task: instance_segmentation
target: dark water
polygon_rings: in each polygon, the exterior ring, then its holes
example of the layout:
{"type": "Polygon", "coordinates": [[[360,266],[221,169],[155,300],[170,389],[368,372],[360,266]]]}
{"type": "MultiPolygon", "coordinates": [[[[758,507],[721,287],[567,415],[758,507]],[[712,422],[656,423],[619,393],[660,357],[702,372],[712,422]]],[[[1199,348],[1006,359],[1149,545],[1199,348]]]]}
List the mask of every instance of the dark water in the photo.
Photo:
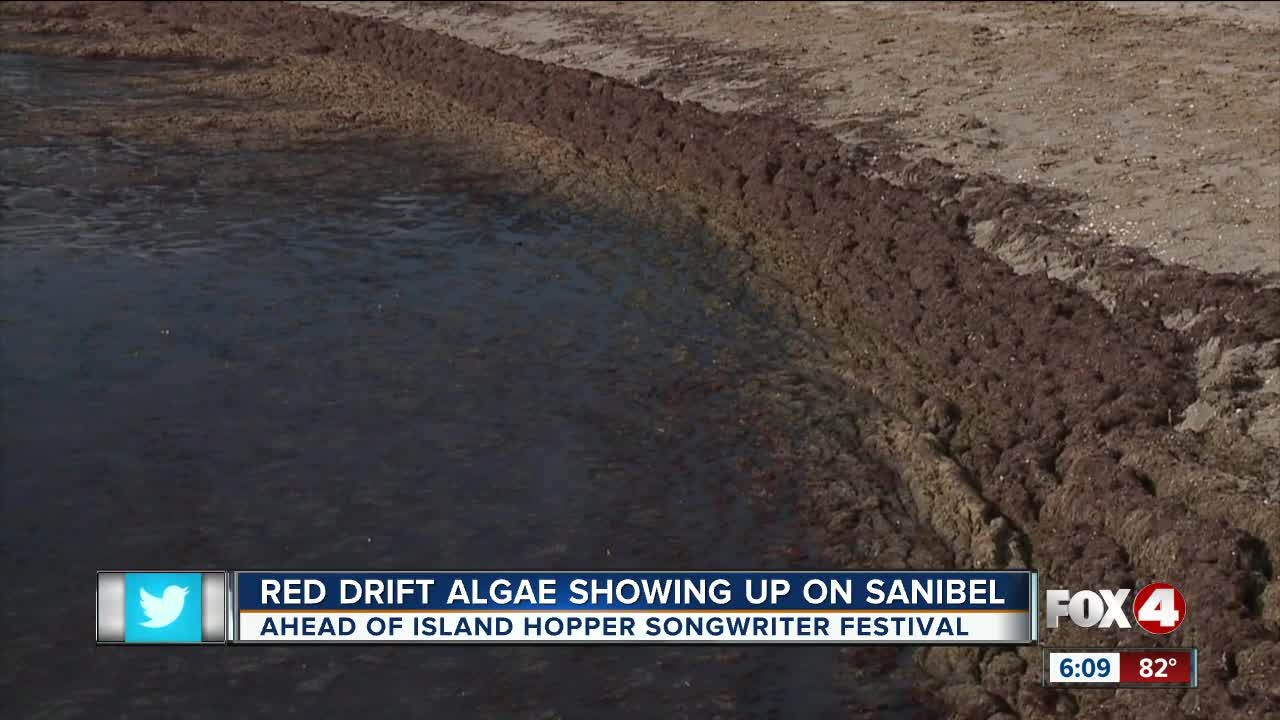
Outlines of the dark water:
{"type": "Polygon", "coordinates": [[[0,362],[6,629],[1,691],[15,718],[293,716],[586,718],[845,717],[851,707],[905,717],[910,691],[901,679],[869,685],[849,680],[839,651],[831,648],[450,648],[96,648],[92,645],[93,571],[98,568],[783,568],[765,549],[806,539],[785,513],[763,516],[751,502],[751,475],[775,463],[735,389],[786,362],[783,332],[723,283],[714,262],[684,239],[618,216],[582,216],[548,201],[511,192],[454,150],[418,147],[345,147],[291,154],[159,150],[110,138],[16,140],[26,109],[78,112],[102,103],[175,101],[124,90],[124,78],[161,67],[0,57],[0,262],[0,362]]]}

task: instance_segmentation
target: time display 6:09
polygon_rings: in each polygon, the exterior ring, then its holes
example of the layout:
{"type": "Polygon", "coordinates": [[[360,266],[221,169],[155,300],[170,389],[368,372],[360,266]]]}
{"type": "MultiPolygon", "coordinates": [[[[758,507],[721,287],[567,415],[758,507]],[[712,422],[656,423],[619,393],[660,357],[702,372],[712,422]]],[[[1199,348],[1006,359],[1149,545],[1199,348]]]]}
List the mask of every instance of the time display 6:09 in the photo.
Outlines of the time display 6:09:
{"type": "Polygon", "coordinates": [[[1048,665],[1049,682],[1053,684],[1064,683],[1111,683],[1118,682],[1120,678],[1120,654],[1116,652],[1051,652],[1048,665]]]}

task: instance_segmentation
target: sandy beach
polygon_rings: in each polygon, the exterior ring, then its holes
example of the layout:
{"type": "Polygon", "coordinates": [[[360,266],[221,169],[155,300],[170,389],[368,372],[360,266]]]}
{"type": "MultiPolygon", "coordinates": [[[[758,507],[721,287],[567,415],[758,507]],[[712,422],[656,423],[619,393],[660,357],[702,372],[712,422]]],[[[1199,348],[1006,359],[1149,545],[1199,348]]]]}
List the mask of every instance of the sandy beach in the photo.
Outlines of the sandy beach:
{"type": "Polygon", "coordinates": [[[103,59],[179,60],[189,65],[174,77],[189,95],[235,102],[198,109],[103,111],[88,125],[50,113],[32,133],[75,133],[219,147],[320,148],[338,138],[423,138],[472,146],[511,171],[511,182],[575,202],[658,216],[674,203],[711,230],[714,252],[757,299],[824,340],[799,356],[843,380],[830,389],[858,411],[806,419],[803,401],[792,403],[801,438],[777,442],[810,466],[838,469],[802,477],[792,512],[814,527],[830,566],[1036,568],[1045,587],[1107,587],[1164,580],[1180,587],[1194,611],[1184,630],[1163,639],[1060,627],[1046,638],[1057,646],[1114,643],[1200,647],[1201,688],[1186,693],[1063,691],[1041,688],[1038,649],[954,648],[920,650],[914,658],[917,690],[955,718],[1268,718],[1280,713],[1280,511],[1280,74],[1277,6],[1257,3],[1059,4],[955,3],[17,3],[0,8],[4,51],[103,59]]]}
{"type": "Polygon", "coordinates": [[[503,52],[589,70],[659,89],[671,99],[697,101],[714,109],[775,111],[833,131],[842,140],[878,151],[941,161],[968,175],[996,174],[1005,180],[1061,190],[1063,207],[1074,215],[1064,226],[1075,245],[1109,243],[1146,250],[1162,261],[1218,272],[1250,273],[1280,281],[1280,66],[1273,56],[1280,43],[1280,10],[1270,3],[1091,3],[1048,5],[967,2],[909,4],[886,2],[735,3],[491,2],[308,2],[302,3],[442,31],[503,52]]]}

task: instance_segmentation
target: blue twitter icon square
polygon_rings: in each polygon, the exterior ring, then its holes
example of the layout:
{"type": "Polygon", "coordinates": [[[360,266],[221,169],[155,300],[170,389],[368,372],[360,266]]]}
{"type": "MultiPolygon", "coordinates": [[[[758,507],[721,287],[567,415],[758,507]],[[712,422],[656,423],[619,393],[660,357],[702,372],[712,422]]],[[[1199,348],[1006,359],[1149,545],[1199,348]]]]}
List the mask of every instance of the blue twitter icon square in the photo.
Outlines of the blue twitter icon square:
{"type": "Polygon", "coordinates": [[[198,643],[203,640],[202,585],[202,573],[153,573],[131,572],[125,574],[125,643],[198,643]]]}

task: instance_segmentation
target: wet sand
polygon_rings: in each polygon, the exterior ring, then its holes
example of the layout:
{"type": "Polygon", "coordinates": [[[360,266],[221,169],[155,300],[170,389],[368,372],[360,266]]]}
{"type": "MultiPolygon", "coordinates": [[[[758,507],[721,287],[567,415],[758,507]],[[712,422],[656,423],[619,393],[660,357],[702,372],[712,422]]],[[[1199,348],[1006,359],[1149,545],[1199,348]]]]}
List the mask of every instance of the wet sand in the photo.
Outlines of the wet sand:
{"type": "Polygon", "coordinates": [[[798,458],[819,462],[859,456],[869,472],[802,475],[794,506],[815,527],[825,563],[925,566],[1037,567],[1048,587],[1107,587],[1162,580],[1182,588],[1193,611],[1184,629],[1163,640],[1060,629],[1046,636],[1050,644],[1196,645],[1202,649],[1201,689],[1185,693],[1053,692],[1040,689],[1038,654],[1026,650],[946,649],[918,652],[918,688],[964,716],[1263,717],[1280,709],[1280,590],[1271,561],[1280,549],[1274,403],[1280,354],[1280,296],[1254,279],[1141,262],[1101,264],[1105,287],[1085,288],[1011,266],[975,245],[968,233],[977,217],[1041,222],[1047,193],[987,179],[978,192],[964,192],[965,183],[904,159],[896,167],[924,169],[897,186],[883,180],[884,159],[851,150],[831,134],[779,116],[715,112],[587,72],[501,56],[441,35],[318,11],[270,4],[16,4],[4,7],[6,26],[43,34],[5,41],[10,48],[96,57],[197,58],[224,63],[220,72],[189,77],[192,90],[264,102],[252,113],[142,113],[100,118],[101,131],[205,143],[266,144],[324,143],[336,136],[435,134],[498,141],[494,156],[580,202],[644,204],[646,191],[674,198],[716,231],[711,239],[727,273],[824,340],[806,359],[844,378],[843,392],[866,398],[855,422],[819,415],[783,444],[798,458]],[[922,530],[902,530],[902,508],[922,530]]]}

